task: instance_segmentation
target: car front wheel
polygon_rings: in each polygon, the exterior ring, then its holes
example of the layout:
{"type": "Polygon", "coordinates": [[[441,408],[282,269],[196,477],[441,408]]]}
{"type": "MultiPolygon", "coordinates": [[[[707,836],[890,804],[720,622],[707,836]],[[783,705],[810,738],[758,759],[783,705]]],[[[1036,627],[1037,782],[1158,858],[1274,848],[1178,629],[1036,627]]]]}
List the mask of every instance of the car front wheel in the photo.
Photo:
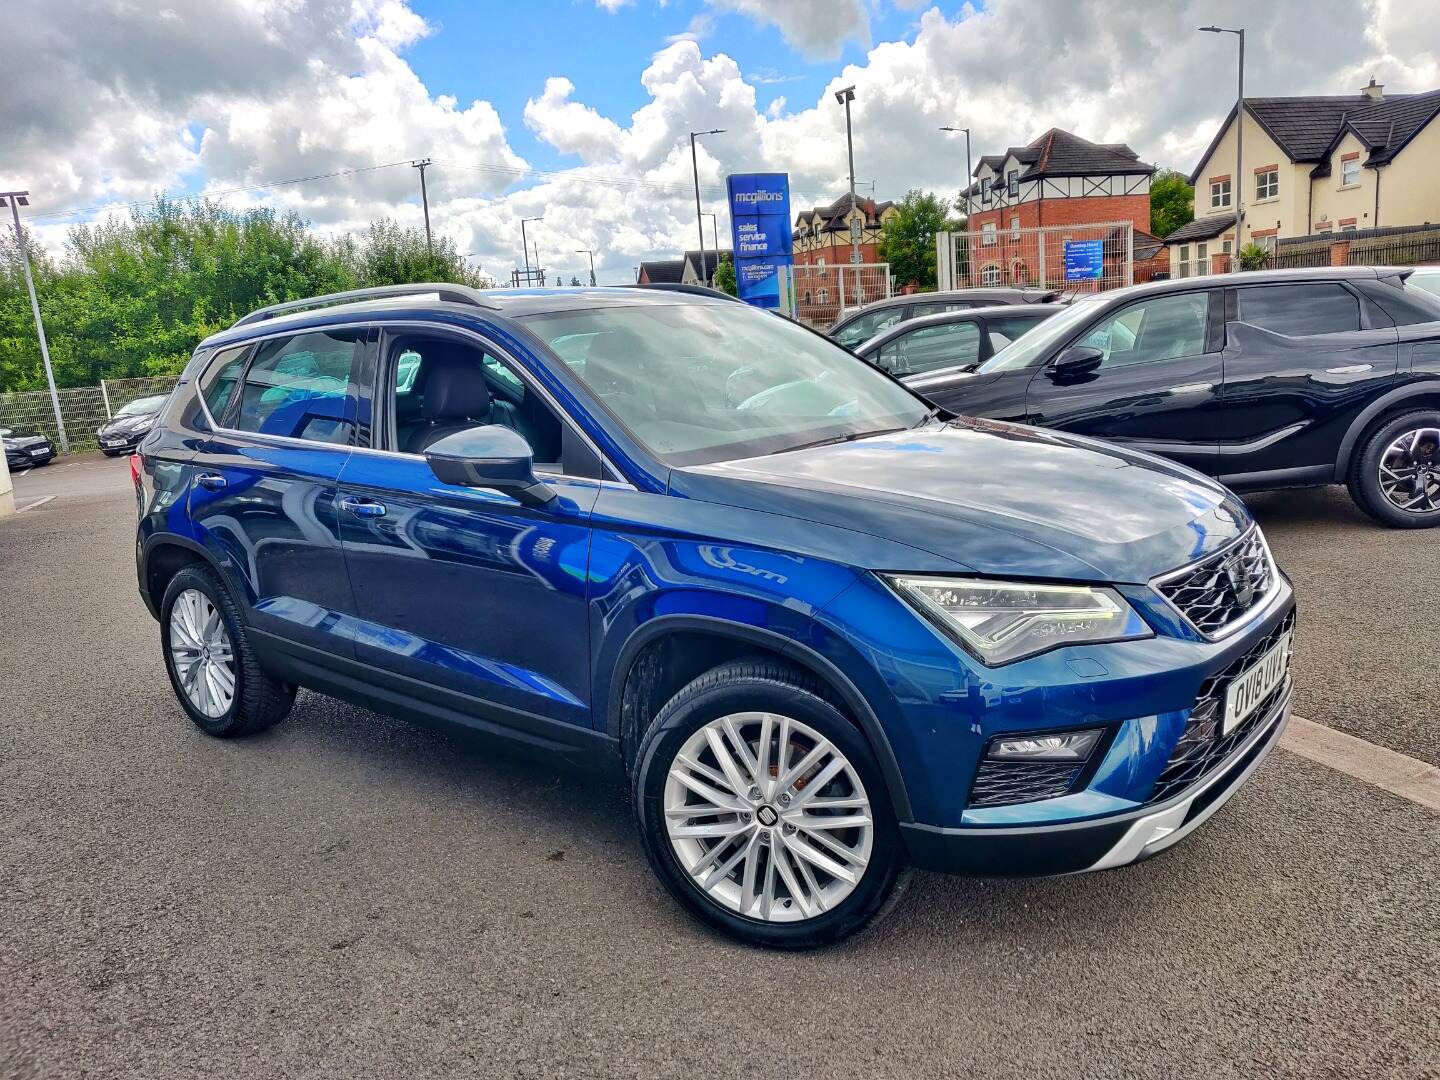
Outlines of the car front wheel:
{"type": "Polygon", "coordinates": [[[840,941],[871,924],[895,896],[905,868],[902,847],[884,783],[863,734],[826,699],[818,685],[799,673],[762,661],[737,661],[704,674],[685,687],[660,712],[641,741],[634,778],[635,809],[649,860],[664,884],[683,906],[710,925],[745,942],[779,948],[807,948],[840,941]]]}
{"type": "Polygon", "coordinates": [[[1361,508],[1378,521],[1398,528],[1425,528],[1440,525],[1440,411],[1416,410],[1393,418],[1374,429],[1364,443],[1352,467],[1348,485],[1352,497],[1361,508]]]}

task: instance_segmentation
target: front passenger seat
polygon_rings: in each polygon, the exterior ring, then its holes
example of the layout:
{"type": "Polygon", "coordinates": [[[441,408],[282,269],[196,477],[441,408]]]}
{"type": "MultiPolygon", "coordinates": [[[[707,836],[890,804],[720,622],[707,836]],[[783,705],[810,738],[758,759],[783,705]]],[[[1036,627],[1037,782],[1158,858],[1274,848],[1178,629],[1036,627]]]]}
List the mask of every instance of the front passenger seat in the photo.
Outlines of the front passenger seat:
{"type": "Polygon", "coordinates": [[[420,424],[407,436],[403,451],[422,455],[428,447],[449,435],[478,426],[507,420],[508,416],[493,408],[492,399],[478,360],[462,355],[441,355],[428,362],[423,389],[420,424]]]}

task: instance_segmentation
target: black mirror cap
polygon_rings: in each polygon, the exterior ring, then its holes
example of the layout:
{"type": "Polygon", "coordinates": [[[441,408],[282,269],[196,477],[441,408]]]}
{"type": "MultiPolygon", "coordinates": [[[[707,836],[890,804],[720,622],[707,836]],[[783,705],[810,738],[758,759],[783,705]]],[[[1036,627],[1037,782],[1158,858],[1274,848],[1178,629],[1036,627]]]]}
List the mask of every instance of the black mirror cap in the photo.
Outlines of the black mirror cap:
{"type": "Polygon", "coordinates": [[[1104,359],[1104,352],[1096,347],[1081,345],[1073,345],[1061,352],[1051,365],[1050,370],[1051,377],[1071,377],[1092,373],[1100,367],[1104,359]]]}
{"type": "Polygon", "coordinates": [[[424,456],[432,472],[444,483],[500,491],[529,506],[545,505],[556,497],[555,491],[535,476],[533,465],[533,450],[523,436],[511,429],[500,425],[482,425],[449,435],[427,448],[424,456]]]}

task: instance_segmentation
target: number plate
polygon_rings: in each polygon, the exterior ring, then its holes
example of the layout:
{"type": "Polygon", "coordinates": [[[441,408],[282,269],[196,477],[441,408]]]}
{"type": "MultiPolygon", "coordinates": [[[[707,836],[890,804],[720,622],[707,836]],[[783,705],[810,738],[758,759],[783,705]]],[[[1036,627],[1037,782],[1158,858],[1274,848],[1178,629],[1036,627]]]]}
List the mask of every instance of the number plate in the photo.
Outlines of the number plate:
{"type": "Polygon", "coordinates": [[[1259,660],[1231,682],[1226,692],[1224,717],[1222,723],[1222,734],[1228,734],[1253,713],[1265,699],[1286,677],[1290,655],[1291,635],[1287,633],[1278,643],[1264,654],[1259,660]]]}

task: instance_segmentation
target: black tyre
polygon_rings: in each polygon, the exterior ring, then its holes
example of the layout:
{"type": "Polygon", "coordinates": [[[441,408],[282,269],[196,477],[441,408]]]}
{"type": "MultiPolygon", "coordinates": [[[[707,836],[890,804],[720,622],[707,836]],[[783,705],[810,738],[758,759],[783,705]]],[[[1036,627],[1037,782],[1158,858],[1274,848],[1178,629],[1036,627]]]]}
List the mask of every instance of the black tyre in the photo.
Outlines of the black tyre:
{"type": "Polygon", "coordinates": [[[647,856],[658,877],[684,907],[707,924],[748,943],[778,948],[809,948],[838,942],[869,926],[897,897],[909,870],[885,784],[864,735],[827,701],[816,681],[782,666],[758,660],[730,662],[693,680],[660,711],[640,740],[631,794],[647,856]]]}
{"type": "Polygon", "coordinates": [[[251,734],[271,727],[289,713],[296,693],[293,687],[275,680],[262,670],[251,649],[245,626],[227,588],[207,566],[185,566],[169,581],[160,607],[161,647],[172,688],[187,714],[204,732],[225,738],[251,734]]]}
{"type": "Polygon", "coordinates": [[[1347,485],[1352,498],[1366,513],[1381,523],[1398,528],[1429,528],[1440,524],[1440,410],[1422,409],[1391,417],[1366,434],[1352,462],[1347,485]]]}

